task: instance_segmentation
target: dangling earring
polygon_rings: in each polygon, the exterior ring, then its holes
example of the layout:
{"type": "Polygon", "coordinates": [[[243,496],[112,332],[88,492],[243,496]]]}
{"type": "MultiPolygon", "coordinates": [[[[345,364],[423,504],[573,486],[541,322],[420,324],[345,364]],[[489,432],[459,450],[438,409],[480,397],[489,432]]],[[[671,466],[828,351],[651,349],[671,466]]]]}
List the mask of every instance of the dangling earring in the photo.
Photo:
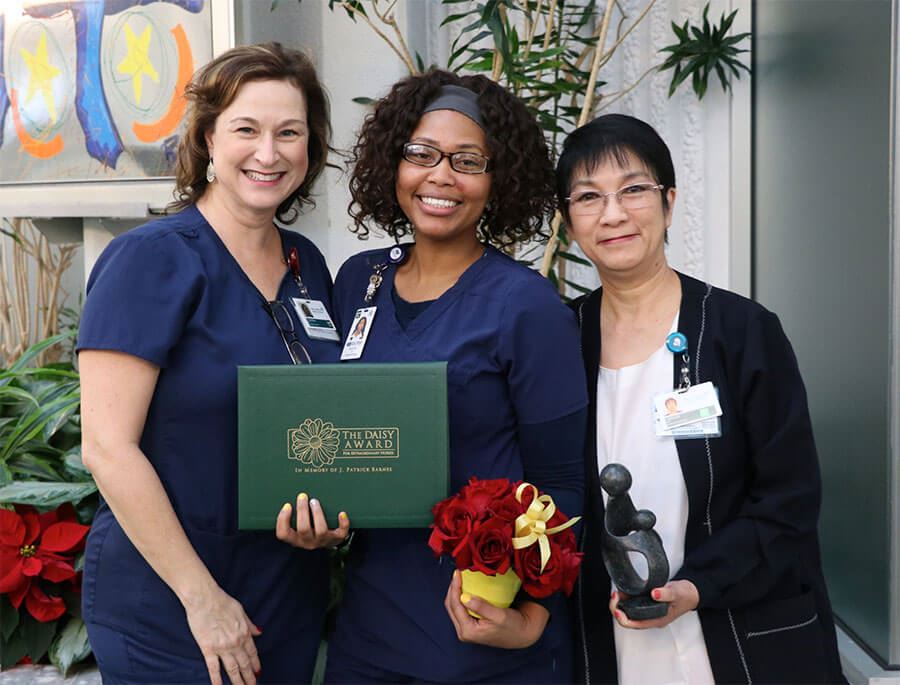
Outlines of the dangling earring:
{"type": "Polygon", "coordinates": [[[206,178],[207,182],[211,184],[211,183],[215,181],[216,177],[216,173],[214,167],[212,158],[210,158],[209,162],[206,169],[206,178]]]}

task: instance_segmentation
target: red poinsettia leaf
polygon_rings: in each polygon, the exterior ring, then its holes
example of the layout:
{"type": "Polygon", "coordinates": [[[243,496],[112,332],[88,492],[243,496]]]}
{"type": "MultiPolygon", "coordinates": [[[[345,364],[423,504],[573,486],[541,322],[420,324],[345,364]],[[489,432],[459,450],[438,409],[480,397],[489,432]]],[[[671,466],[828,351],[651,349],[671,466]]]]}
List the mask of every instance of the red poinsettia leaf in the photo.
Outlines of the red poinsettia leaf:
{"type": "Polygon", "coordinates": [[[29,505],[15,505],[15,508],[21,517],[26,529],[26,533],[23,542],[25,544],[31,544],[35,542],[40,535],[41,530],[39,514],[35,508],[29,505]]]}
{"type": "Polygon", "coordinates": [[[35,556],[23,558],[22,567],[22,573],[26,576],[32,577],[37,576],[41,573],[44,565],[42,560],[35,556]]]}
{"type": "Polygon", "coordinates": [[[61,598],[48,596],[35,584],[33,584],[25,600],[25,604],[26,608],[31,615],[40,622],[47,622],[55,620],[62,616],[66,610],[65,604],[61,598]]]}
{"type": "Polygon", "coordinates": [[[6,554],[0,554],[0,590],[0,594],[12,593],[23,584],[31,583],[22,572],[22,558],[15,554],[6,554]]]}
{"type": "Polygon", "coordinates": [[[53,560],[49,560],[44,563],[41,577],[52,582],[62,582],[74,578],[76,574],[75,570],[71,565],[62,561],[53,560]]]}
{"type": "Polygon", "coordinates": [[[56,509],[51,511],[45,512],[39,515],[40,526],[42,530],[45,530],[57,522],[59,519],[56,509]]]}
{"type": "Polygon", "coordinates": [[[62,521],[77,521],[78,519],[75,507],[71,502],[65,502],[56,509],[57,516],[57,520],[62,521]]]}
{"type": "Polygon", "coordinates": [[[42,536],[40,547],[43,550],[54,552],[62,552],[69,551],[82,541],[90,528],[87,526],[67,521],[62,521],[54,524],[45,530],[42,536]]]}
{"type": "Polygon", "coordinates": [[[12,605],[17,609],[20,607],[32,584],[32,579],[23,575],[21,577],[21,581],[18,587],[9,592],[8,597],[12,605]]]}
{"type": "Polygon", "coordinates": [[[15,512],[4,509],[0,509],[0,546],[20,547],[24,542],[26,531],[26,527],[20,515],[15,512]]]}

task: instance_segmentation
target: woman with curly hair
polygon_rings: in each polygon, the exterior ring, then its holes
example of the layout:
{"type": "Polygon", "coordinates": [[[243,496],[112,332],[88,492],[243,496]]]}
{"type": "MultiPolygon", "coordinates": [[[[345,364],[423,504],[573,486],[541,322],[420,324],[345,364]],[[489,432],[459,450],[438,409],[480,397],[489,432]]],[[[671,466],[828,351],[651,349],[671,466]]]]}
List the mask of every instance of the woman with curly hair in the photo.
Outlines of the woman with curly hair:
{"type": "MultiPolygon", "coordinates": [[[[360,362],[448,361],[451,491],[458,491],[470,478],[526,480],[552,495],[560,509],[573,516],[580,512],[583,490],[582,449],[586,401],[575,320],[547,281],[496,248],[513,247],[536,236],[553,211],[553,174],[544,135],[522,102],[487,78],[434,71],[399,81],[366,120],[354,151],[351,214],[362,237],[371,223],[398,240],[394,248],[364,252],[345,262],[335,282],[335,313],[345,325],[359,308],[376,308],[360,362]],[[372,274],[380,275],[380,286],[369,287],[372,274]],[[415,241],[398,243],[407,234],[415,241]]],[[[434,557],[427,545],[427,529],[363,530],[351,553],[345,594],[329,649],[327,682],[570,682],[571,644],[567,602],[559,596],[540,603],[525,598],[501,610],[478,598],[463,594],[451,564],[434,557]],[[466,612],[467,607],[484,617],[477,621],[466,612]]]]}

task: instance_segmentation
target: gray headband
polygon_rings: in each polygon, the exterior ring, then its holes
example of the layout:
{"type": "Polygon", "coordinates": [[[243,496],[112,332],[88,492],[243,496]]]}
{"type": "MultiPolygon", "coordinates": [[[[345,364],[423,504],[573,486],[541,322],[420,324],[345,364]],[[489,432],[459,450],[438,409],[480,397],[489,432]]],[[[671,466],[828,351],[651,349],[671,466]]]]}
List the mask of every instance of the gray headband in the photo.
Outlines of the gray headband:
{"type": "Polygon", "coordinates": [[[466,88],[454,85],[443,85],[438,94],[423,110],[423,114],[437,110],[451,110],[460,113],[469,118],[485,130],[478,102],[477,94],[466,88]]]}

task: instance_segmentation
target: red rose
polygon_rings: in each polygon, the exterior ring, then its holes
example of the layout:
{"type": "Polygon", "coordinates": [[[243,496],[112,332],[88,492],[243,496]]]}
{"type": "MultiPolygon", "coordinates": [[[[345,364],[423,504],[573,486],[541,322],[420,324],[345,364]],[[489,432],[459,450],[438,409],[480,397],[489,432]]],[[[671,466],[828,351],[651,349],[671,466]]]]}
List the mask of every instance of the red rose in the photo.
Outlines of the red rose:
{"type": "Polygon", "coordinates": [[[522,580],[522,589],[534,598],[544,598],[562,589],[569,596],[574,587],[581,561],[581,553],[553,543],[553,536],[551,536],[551,555],[542,573],[540,569],[541,564],[540,549],[537,543],[520,550],[516,550],[514,562],[516,572],[522,580]]]}
{"type": "Polygon", "coordinates": [[[465,546],[472,529],[473,523],[469,510],[463,503],[460,498],[455,496],[442,501],[433,508],[434,522],[431,526],[432,530],[428,543],[435,555],[450,554],[455,557],[460,549],[465,546]]]}
{"type": "MultiPolygon", "coordinates": [[[[574,531],[575,526],[570,526],[569,528],[554,534],[550,538],[552,544],[558,545],[566,547],[571,551],[577,550],[577,540],[574,531]]],[[[547,528],[550,529],[564,524],[570,520],[568,516],[557,510],[547,523],[547,528]]]]}
{"type": "Polygon", "coordinates": [[[559,560],[562,567],[562,590],[567,596],[572,594],[580,570],[583,554],[577,551],[574,545],[570,548],[561,546],[552,553],[559,555],[559,560]]]}
{"type": "Polygon", "coordinates": [[[513,491],[505,497],[496,501],[489,507],[492,515],[497,518],[512,523],[527,509],[516,500],[513,491]]]}
{"type": "Polygon", "coordinates": [[[459,492],[474,521],[482,521],[491,516],[491,505],[503,499],[513,491],[513,485],[506,479],[479,480],[473,477],[468,484],[459,492]]]}
{"type": "MultiPolygon", "coordinates": [[[[466,546],[469,558],[457,560],[457,567],[466,570],[478,571],[491,576],[504,573],[510,568],[512,559],[512,539],[514,531],[510,522],[495,518],[483,523],[473,531],[466,546]]],[[[466,556],[465,552],[459,556],[466,556]]]]}

